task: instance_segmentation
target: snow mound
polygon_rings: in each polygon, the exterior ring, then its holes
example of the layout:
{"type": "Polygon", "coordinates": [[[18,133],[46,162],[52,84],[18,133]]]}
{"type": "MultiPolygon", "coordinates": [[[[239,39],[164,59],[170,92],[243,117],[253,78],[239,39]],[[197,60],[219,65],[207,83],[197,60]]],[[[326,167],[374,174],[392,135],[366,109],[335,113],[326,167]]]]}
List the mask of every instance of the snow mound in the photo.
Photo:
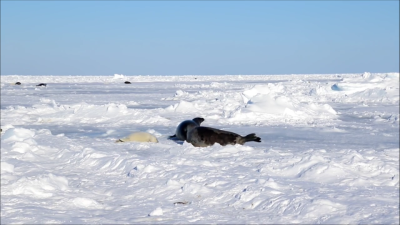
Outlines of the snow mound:
{"type": "Polygon", "coordinates": [[[249,100],[245,108],[242,112],[252,112],[263,113],[278,116],[298,118],[306,118],[311,116],[315,118],[317,117],[332,116],[337,114],[335,110],[331,106],[327,104],[301,103],[286,96],[279,96],[268,94],[261,94],[256,96],[249,100]]]}
{"type": "Polygon", "coordinates": [[[365,81],[374,82],[380,82],[384,80],[384,77],[380,76],[376,74],[372,74],[369,72],[365,72],[361,75],[362,77],[365,81]]]}
{"type": "Polygon", "coordinates": [[[158,207],[150,213],[149,212],[149,216],[162,216],[163,215],[163,211],[161,207],[158,207]]]}
{"type": "MultiPolygon", "coordinates": [[[[41,99],[41,104],[36,104],[32,105],[32,108],[18,107],[12,109],[16,115],[20,114],[22,115],[29,111],[31,115],[37,118],[30,122],[35,122],[40,124],[47,123],[63,122],[70,123],[76,121],[82,123],[103,122],[107,120],[123,117],[128,115],[129,111],[127,105],[123,104],[115,103],[111,103],[100,105],[89,104],[85,102],[82,102],[69,105],[67,104],[57,104],[54,100],[46,99],[41,99]]],[[[25,120],[33,120],[31,116],[31,118],[25,120]]]]}
{"type": "Polygon", "coordinates": [[[190,112],[196,112],[201,111],[197,108],[197,104],[190,102],[182,100],[180,102],[170,106],[166,108],[167,110],[172,111],[185,113],[190,112]]]}
{"type": "Polygon", "coordinates": [[[174,96],[176,97],[181,96],[188,95],[188,92],[185,92],[181,90],[177,90],[174,96]]]}
{"type": "Polygon", "coordinates": [[[369,103],[382,102],[399,103],[399,73],[377,74],[372,74],[367,72],[358,77],[350,78],[346,78],[342,81],[338,83],[331,85],[331,91],[326,94],[332,94],[337,96],[337,101],[346,102],[362,102],[369,103]]]}
{"type": "Polygon", "coordinates": [[[3,161],[1,161],[1,174],[6,173],[13,173],[14,171],[14,165],[3,161]]]}
{"type": "Polygon", "coordinates": [[[113,79],[125,79],[125,76],[122,74],[114,74],[113,79]]]}
{"type": "Polygon", "coordinates": [[[53,196],[57,192],[62,191],[66,191],[68,188],[68,180],[63,176],[57,176],[50,173],[45,175],[41,175],[37,177],[23,177],[14,183],[12,185],[12,194],[17,195],[23,194],[24,195],[28,195],[35,198],[48,198],[53,196]]]}
{"type": "Polygon", "coordinates": [[[288,95],[285,89],[285,87],[280,84],[276,85],[272,83],[267,85],[257,85],[251,89],[245,90],[242,94],[242,98],[245,105],[235,113],[231,115],[231,119],[246,119],[255,118],[259,119],[274,118],[304,119],[323,118],[336,118],[337,113],[329,104],[321,104],[309,102],[302,102],[294,96],[288,95]]]}
{"type": "Polygon", "coordinates": [[[5,142],[14,141],[24,141],[24,140],[33,138],[35,136],[35,132],[34,131],[22,128],[10,128],[12,129],[8,129],[1,137],[1,140],[5,142]]]}
{"type": "Polygon", "coordinates": [[[98,209],[102,208],[101,204],[94,200],[89,198],[79,197],[72,199],[72,203],[78,208],[98,209]]]}

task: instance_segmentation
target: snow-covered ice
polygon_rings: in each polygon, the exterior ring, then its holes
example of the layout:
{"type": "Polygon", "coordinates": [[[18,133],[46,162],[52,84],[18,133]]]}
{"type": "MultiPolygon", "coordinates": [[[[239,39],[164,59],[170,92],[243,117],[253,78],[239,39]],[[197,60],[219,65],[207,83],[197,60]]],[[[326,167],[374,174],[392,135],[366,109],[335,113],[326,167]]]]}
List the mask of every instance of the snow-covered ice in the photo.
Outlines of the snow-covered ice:
{"type": "Polygon", "coordinates": [[[23,76],[15,75],[1,76],[1,222],[5,224],[84,223],[249,223],[278,224],[299,223],[396,224],[399,220],[399,73],[366,73],[360,74],[282,75],[168,76],[129,76],[118,74],[111,76],[23,76]],[[244,135],[255,133],[262,139],[261,143],[249,142],[244,145],[214,146],[197,148],[186,142],[168,140],[180,122],[195,117],[206,118],[202,125],[231,131],[244,135]],[[138,131],[148,132],[157,137],[160,143],[115,143],[116,140],[138,131]],[[48,87],[36,87],[40,83],[46,83],[48,87]],[[23,85],[12,85],[18,81],[23,85]]]}

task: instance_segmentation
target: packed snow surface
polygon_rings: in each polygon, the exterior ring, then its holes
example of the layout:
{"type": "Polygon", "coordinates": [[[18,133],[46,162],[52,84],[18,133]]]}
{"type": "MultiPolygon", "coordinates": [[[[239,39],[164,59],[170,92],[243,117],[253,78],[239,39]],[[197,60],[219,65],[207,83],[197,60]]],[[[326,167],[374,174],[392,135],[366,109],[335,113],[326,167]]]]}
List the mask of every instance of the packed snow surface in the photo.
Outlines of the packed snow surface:
{"type": "Polygon", "coordinates": [[[372,224],[391,224],[399,222],[399,73],[365,74],[293,75],[161,76],[126,76],[118,73],[113,76],[1,76],[1,222],[5,224],[86,223],[185,223],[260,223],[264,224],[291,223],[314,224],[321,223],[372,224]],[[262,139],[261,143],[249,142],[244,145],[212,146],[199,149],[186,142],[169,140],[168,136],[174,134],[178,123],[197,117],[204,117],[202,125],[230,131],[243,135],[255,133],[262,139]],[[114,143],[134,132],[148,132],[157,137],[160,143],[142,143],[138,142],[114,143]],[[47,87],[36,87],[40,83],[46,83],[47,87]]]}

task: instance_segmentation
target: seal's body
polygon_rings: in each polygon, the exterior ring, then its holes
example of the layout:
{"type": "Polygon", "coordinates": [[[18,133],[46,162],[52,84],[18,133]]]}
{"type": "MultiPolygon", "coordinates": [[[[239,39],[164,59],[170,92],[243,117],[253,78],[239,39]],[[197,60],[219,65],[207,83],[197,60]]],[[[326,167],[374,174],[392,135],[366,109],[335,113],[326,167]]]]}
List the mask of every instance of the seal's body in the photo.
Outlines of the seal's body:
{"type": "Polygon", "coordinates": [[[180,140],[185,141],[187,138],[187,134],[188,130],[187,128],[188,126],[195,127],[200,126],[200,125],[204,120],[204,118],[197,117],[192,120],[186,120],[180,123],[177,128],[175,133],[176,134],[169,137],[172,138],[177,138],[180,140]]]}
{"type": "Polygon", "coordinates": [[[118,140],[115,142],[151,142],[158,143],[158,142],[157,138],[153,135],[149,133],[145,132],[135,132],[137,133],[133,133],[126,137],[118,140]]]}
{"type": "Polygon", "coordinates": [[[197,126],[193,126],[189,125],[188,128],[187,139],[186,141],[190,143],[196,147],[205,147],[210,146],[216,143],[218,143],[223,146],[230,144],[231,145],[239,144],[243,145],[246,142],[253,141],[257,142],[261,142],[261,138],[257,137],[254,133],[252,133],[244,137],[238,134],[231,132],[208,127],[197,126]]]}

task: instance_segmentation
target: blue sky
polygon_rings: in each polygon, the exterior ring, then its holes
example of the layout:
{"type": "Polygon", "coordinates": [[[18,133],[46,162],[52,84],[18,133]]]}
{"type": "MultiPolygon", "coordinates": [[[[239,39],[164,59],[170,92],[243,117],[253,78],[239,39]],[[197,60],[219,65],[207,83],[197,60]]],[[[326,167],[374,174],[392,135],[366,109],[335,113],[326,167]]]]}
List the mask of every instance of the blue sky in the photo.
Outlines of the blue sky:
{"type": "Polygon", "coordinates": [[[106,1],[1,1],[1,75],[111,75],[117,73],[127,75],[212,75],[235,74],[299,74],[383,72],[399,72],[399,1],[247,1],[106,1]]]}

